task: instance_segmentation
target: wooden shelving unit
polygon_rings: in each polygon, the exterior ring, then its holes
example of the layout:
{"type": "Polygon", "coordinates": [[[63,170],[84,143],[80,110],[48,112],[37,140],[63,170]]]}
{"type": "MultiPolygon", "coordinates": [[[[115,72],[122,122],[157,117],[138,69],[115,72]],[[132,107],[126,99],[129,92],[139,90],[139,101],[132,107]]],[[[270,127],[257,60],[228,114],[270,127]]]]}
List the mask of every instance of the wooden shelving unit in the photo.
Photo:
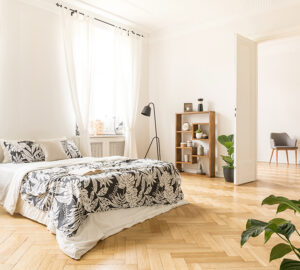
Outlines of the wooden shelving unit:
{"type": "Polygon", "coordinates": [[[213,178],[215,175],[215,111],[204,111],[202,112],[190,112],[176,113],[176,119],[175,142],[175,164],[177,168],[181,171],[183,171],[183,164],[194,164],[198,162],[198,158],[201,159],[208,159],[208,163],[209,167],[208,176],[213,178]],[[180,147],[180,143],[182,142],[184,136],[190,136],[191,136],[190,140],[201,141],[208,143],[208,155],[197,155],[197,149],[193,147],[180,147]],[[208,114],[208,122],[198,122],[190,123],[192,126],[192,130],[186,131],[181,130],[183,122],[183,116],[194,115],[198,115],[208,114]],[[208,138],[204,139],[197,139],[195,136],[195,132],[199,126],[208,126],[208,138]],[[184,162],[182,159],[182,151],[186,151],[189,152],[191,158],[190,162],[184,162]]]}

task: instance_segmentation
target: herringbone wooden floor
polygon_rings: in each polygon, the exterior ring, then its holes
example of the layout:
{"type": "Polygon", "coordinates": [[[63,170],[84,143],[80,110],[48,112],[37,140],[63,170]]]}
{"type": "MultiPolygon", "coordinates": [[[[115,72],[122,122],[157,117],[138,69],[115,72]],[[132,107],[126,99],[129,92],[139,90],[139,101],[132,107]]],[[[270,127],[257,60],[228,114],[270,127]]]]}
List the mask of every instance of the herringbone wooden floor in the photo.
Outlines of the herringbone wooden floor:
{"type": "MultiPolygon", "coordinates": [[[[234,186],[219,179],[200,178],[192,175],[183,175],[183,189],[189,204],[173,210],[115,235],[101,242],[78,261],[71,259],[63,254],[58,247],[54,236],[43,226],[18,215],[12,217],[0,207],[0,269],[18,269],[27,270],[40,269],[89,270],[96,269],[139,270],[143,269],[164,270],[171,269],[182,270],[227,269],[264,270],[278,269],[279,262],[273,262],[269,264],[268,260],[270,248],[279,241],[274,239],[264,246],[262,237],[250,241],[244,248],[240,248],[240,235],[245,226],[247,218],[253,218],[268,220],[275,216],[275,207],[260,207],[261,200],[271,194],[287,196],[299,200],[300,190],[300,166],[296,166],[259,164],[257,182],[240,186],[234,186]]],[[[285,218],[293,220],[300,228],[300,221],[291,212],[287,214],[280,214],[285,218]]]]}

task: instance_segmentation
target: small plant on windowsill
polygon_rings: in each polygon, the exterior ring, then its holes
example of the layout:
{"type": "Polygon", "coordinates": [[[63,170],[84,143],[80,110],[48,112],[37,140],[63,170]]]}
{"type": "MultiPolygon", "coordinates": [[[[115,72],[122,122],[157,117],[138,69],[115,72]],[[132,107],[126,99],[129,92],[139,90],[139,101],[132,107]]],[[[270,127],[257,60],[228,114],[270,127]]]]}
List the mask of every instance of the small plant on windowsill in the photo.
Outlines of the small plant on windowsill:
{"type": "MultiPolygon", "coordinates": [[[[281,258],[290,253],[293,252],[299,260],[283,259],[280,266],[280,270],[300,270],[300,248],[296,248],[292,243],[290,239],[294,232],[300,238],[300,234],[296,227],[290,221],[280,218],[275,218],[267,222],[262,221],[253,219],[248,219],[246,226],[246,230],[242,233],[241,240],[241,247],[247,242],[250,237],[256,237],[264,232],[265,242],[266,244],[272,236],[272,235],[276,235],[281,238],[284,242],[276,245],[272,249],[270,255],[270,261],[281,258]]],[[[300,213],[300,200],[290,200],[284,197],[278,197],[271,195],[263,200],[262,205],[278,205],[277,210],[277,214],[291,208],[295,213],[300,213]]]]}
{"type": "Polygon", "coordinates": [[[227,182],[234,182],[234,160],[233,156],[234,152],[234,135],[230,135],[228,136],[224,135],[220,135],[219,137],[218,135],[218,142],[224,146],[226,147],[228,156],[222,155],[221,156],[224,161],[225,161],[226,165],[224,166],[223,167],[223,171],[224,177],[227,182]]]}

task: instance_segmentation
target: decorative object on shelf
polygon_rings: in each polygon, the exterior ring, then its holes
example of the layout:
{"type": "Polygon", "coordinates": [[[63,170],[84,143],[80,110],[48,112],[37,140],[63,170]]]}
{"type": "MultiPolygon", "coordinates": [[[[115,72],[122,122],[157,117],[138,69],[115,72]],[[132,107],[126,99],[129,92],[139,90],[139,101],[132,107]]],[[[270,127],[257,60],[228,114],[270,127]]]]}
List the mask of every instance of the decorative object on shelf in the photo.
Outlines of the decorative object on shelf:
{"type": "Polygon", "coordinates": [[[186,154],[184,156],[184,162],[188,163],[189,161],[189,156],[190,155],[186,154]]]}
{"type": "Polygon", "coordinates": [[[195,134],[197,139],[201,139],[203,134],[201,129],[199,129],[195,131],[195,134]]]}
{"type": "Polygon", "coordinates": [[[203,98],[199,98],[198,101],[198,111],[201,112],[203,111],[203,98]]]}
{"type": "Polygon", "coordinates": [[[146,153],[144,158],[146,158],[149,151],[151,147],[154,140],[156,141],[157,159],[160,160],[161,160],[160,144],[160,140],[158,136],[157,135],[157,126],[156,121],[155,106],[153,102],[150,102],[149,104],[144,107],[141,113],[143,115],[149,117],[151,116],[151,105],[153,106],[154,116],[155,134],[155,135],[152,139],[146,153]]]}
{"type": "Polygon", "coordinates": [[[208,135],[207,134],[203,132],[202,134],[202,138],[205,139],[209,138],[208,137],[208,135]]]}
{"type": "Polygon", "coordinates": [[[182,124],[182,130],[185,131],[189,131],[190,127],[190,124],[187,122],[186,122],[182,124]]]}
{"type": "Polygon", "coordinates": [[[96,121],[92,121],[91,124],[91,133],[94,135],[102,135],[104,132],[104,123],[100,120],[94,120],[96,121]]]}
{"type": "Polygon", "coordinates": [[[234,182],[234,156],[233,158],[234,150],[234,135],[228,135],[230,136],[222,135],[220,136],[218,136],[218,142],[221,144],[226,147],[228,156],[222,155],[221,154],[222,159],[226,162],[226,164],[223,168],[224,177],[227,182],[234,182]]]}
{"type": "Polygon", "coordinates": [[[204,155],[207,156],[209,155],[209,150],[210,149],[206,148],[204,150],[204,155]]]}
{"type": "Polygon", "coordinates": [[[184,112],[192,112],[193,110],[193,104],[191,103],[184,103],[184,112]]]}
{"type": "Polygon", "coordinates": [[[75,135],[78,136],[80,136],[80,133],[79,128],[76,122],[75,133],[75,135]]]}
{"type": "Polygon", "coordinates": [[[187,143],[187,147],[192,147],[193,145],[191,140],[188,140],[187,143]]]}
{"type": "Polygon", "coordinates": [[[114,130],[116,135],[123,135],[124,133],[124,126],[123,121],[118,123],[117,124],[115,117],[114,119],[114,130]]]}
{"type": "Polygon", "coordinates": [[[199,144],[197,150],[197,155],[203,156],[204,154],[204,149],[203,145],[199,144]]]}
{"type": "Polygon", "coordinates": [[[205,175],[202,164],[200,161],[199,165],[200,163],[199,168],[199,170],[201,175],[205,175]]]}
{"type": "Polygon", "coordinates": [[[180,147],[187,147],[187,143],[185,142],[181,142],[180,145],[180,147]]]}

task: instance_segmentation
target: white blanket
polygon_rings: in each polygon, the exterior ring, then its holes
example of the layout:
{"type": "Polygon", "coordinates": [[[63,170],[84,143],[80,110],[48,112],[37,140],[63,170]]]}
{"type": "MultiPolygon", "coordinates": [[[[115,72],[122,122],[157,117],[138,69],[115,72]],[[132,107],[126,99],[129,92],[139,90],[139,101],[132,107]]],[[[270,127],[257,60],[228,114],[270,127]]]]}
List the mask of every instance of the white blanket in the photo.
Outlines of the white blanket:
{"type": "MultiPolygon", "coordinates": [[[[98,241],[129,227],[177,207],[189,203],[183,200],[173,205],[160,205],[148,207],[142,207],[127,209],[112,210],[110,211],[91,214],[73,237],[66,237],[61,233],[51,226],[48,226],[48,221],[46,213],[22,201],[22,206],[19,212],[23,215],[46,225],[51,232],[56,233],[56,237],[59,245],[63,252],[74,259],[80,259],[81,256],[96,245],[98,241]]],[[[22,181],[25,175],[31,171],[41,169],[45,169],[60,166],[71,165],[96,161],[127,159],[124,157],[117,157],[99,158],[85,157],[87,158],[60,160],[62,161],[40,162],[25,164],[19,164],[16,166],[1,164],[0,169],[0,196],[3,189],[7,190],[2,197],[1,203],[7,211],[11,214],[15,213],[19,197],[19,192],[22,181]]]]}
{"type": "MultiPolygon", "coordinates": [[[[15,211],[19,195],[20,187],[23,179],[26,174],[32,171],[41,169],[54,168],[52,167],[71,165],[96,161],[107,160],[114,160],[127,159],[124,157],[114,156],[116,157],[99,158],[87,157],[83,158],[71,159],[47,162],[42,162],[26,163],[16,167],[14,173],[7,175],[12,179],[5,179],[5,182],[9,184],[6,195],[3,199],[3,205],[7,212],[8,212],[12,215],[15,211]]],[[[5,168],[5,164],[2,164],[3,168],[5,168]]],[[[7,164],[7,166],[11,166],[13,164],[7,164]]]]}

